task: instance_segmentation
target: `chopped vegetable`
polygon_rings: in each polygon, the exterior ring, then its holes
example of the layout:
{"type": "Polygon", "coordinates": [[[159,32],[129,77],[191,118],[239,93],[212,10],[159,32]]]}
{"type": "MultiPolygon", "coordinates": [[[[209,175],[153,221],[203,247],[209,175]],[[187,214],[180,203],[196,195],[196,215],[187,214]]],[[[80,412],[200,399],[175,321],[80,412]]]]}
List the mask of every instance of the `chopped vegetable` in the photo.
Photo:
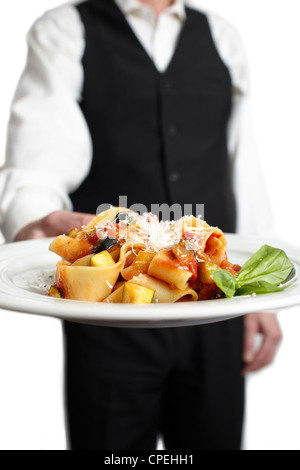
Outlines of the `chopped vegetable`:
{"type": "Polygon", "coordinates": [[[61,291],[58,289],[59,288],[53,285],[52,284],[48,292],[48,294],[49,296],[58,298],[62,298],[62,296],[61,291]]]}
{"type": "Polygon", "coordinates": [[[91,266],[98,267],[106,267],[111,266],[115,264],[115,262],[112,257],[109,253],[108,251],[103,251],[99,253],[92,256],[90,262],[91,266]]]}
{"type": "Polygon", "coordinates": [[[154,297],[155,291],[132,282],[125,282],[123,290],[122,303],[145,304],[152,303],[154,297]]]}
{"type": "Polygon", "coordinates": [[[199,278],[201,283],[206,284],[211,284],[215,282],[213,277],[212,272],[220,269],[219,266],[211,262],[201,262],[199,265],[199,278]]]}
{"type": "Polygon", "coordinates": [[[93,249],[93,253],[95,253],[95,254],[103,251],[107,251],[113,247],[118,243],[118,240],[114,238],[106,237],[106,238],[98,240],[95,245],[93,249]]]}
{"type": "Polygon", "coordinates": [[[129,212],[123,211],[117,214],[113,222],[116,224],[118,224],[122,222],[126,224],[127,225],[129,225],[135,222],[136,217],[135,214],[129,212]]]}

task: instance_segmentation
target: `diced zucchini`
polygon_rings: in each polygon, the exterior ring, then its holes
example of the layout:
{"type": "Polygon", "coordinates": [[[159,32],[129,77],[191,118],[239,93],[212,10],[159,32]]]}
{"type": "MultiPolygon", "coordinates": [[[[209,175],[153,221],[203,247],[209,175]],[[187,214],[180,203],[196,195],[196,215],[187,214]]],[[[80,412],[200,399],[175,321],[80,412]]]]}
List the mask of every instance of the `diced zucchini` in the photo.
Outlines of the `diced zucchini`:
{"type": "Polygon", "coordinates": [[[52,285],[51,285],[50,289],[49,287],[48,295],[52,297],[61,298],[62,298],[62,295],[60,291],[56,286],[52,285]]]}
{"type": "Polygon", "coordinates": [[[152,303],[154,297],[155,291],[151,289],[142,286],[131,282],[126,282],[124,285],[122,300],[122,303],[143,304],[147,304],[152,303]]]}
{"type": "Polygon", "coordinates": [[[199,266],[199,277],[200,281],[204,284],[214,284],[214,281],[212,275],[212,271],[220,269],[220,266],[217,265],[211,262],[201,262],[199,266]]]}
{"type": "Polygon", "coordinates": [[[111,266],[115,264],[115,262],[109,252],[105,250],[92,256],[90,262],[91,266],[98,267],[106,267],[111,266]]]}

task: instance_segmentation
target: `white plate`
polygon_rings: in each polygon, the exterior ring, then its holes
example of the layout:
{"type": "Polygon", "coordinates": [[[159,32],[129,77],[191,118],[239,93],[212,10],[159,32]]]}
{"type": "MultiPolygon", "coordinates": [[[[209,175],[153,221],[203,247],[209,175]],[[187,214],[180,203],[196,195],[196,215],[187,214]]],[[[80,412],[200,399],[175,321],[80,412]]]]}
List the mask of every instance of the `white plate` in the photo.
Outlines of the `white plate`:
{"type": "MultiPolygon", "coordinates": [[[[300,249],[281,243],[268,243],[284,250],[295,265],[295,271],[289,285],[284,291],[270,294],[204,301],[169,304],[136,305],[95,303],[52,298],[47,296],[46,293],[54,278],[56,264],[59,258],[47,250],[52,239],[43,239],[3,245],[0,248],[0,308],[19,312],[53,317],[66,320],[94,325],[142,328],[187,326],[218,322],[246,314],[262,311],[272,311],[294,306],[300,304],[300,287],[298,275],[300,271],[300,249]]],[[[266,242],[250,237],[242,237],[238,235],[227,234],[228,250],[228,257],[231,262],[241,265],[266,242]]]]}

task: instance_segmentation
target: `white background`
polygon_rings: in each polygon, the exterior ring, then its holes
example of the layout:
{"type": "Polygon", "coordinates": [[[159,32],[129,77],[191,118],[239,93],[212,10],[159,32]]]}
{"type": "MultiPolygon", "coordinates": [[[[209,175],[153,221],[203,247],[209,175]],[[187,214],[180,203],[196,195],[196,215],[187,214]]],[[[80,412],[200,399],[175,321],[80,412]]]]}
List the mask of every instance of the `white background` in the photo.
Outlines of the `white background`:
{"type": "MultiPolygon", "coordinates": [[[[299,156],[300,63],[299,55],[300,33],[299,25],[300,9],[299,0],[192,0],[200,5],[225,17],[233,23],[241,35],[247,52],[251,74],[252,104],[253,121],[261,160],[275,215],[278,222],[278,236],[297,244],[300,225],[298,208],[299,196],[299,156]]],[[[0,450],[66,449],[63,397],[63,354],[61,324],[56,320],[0,311],[0,450]]],[[[274,363],[262,372],[250,376],[247,381],[247,401],[245,427],[244,448],[251,450],[300,450],[300,374],[298,365],[300,356],[300,308],[280,312],[279,317],[284,337],[279,353],[274,363]]],[[[5,137],[10,102],[26,57],[25,34],[34,20],[47,9],[57,6],[62,2],[52,0],[11,0],[3,5],[0,17],[0,56],[1,60],[0,113],[0,165],[4,160],[5,137]]]]}

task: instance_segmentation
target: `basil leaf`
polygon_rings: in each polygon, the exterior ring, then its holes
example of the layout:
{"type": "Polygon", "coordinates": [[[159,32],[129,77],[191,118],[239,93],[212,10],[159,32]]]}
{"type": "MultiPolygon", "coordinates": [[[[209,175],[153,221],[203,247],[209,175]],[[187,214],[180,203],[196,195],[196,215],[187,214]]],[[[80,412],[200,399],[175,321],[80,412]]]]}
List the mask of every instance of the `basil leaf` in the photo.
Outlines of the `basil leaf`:
{"type": "Polygon", "coordinates": [[[285,288],[285,286],[279,287],[264,281],[259,281],[251,284],[247,284],[237,289],[236,293],[235,294],[236,296],[251,295],[255,294],[258,295],[264,294],[281,291],[285,288]]]}
{"type": "Polygon", "coordinates": [[[219,288],[226,296],[227,297],[232,297],[235,295],[236,287],[236,278],[228,271],[221,269],[217,270],[215,270],[211,271],[211,274],[215,283],[219,288]]]}
{"type": "Polygon", "coordinates": [[[237,281],[238,288],[250,283],[252,284],[255,282],[262,281],[277,286],[286,280],[293,269],[293,265],[283,250],[264,245],[244,264],[236,279],[237,281]]]}
{"type": "Polygon", "coordinates": [[[229,271],[221,269],[212,271],[211,273],[215,283],[224,294],[228,297],[257,294],[257,295],[280,291],[287,287],[281,284],[287,280],[293,271],[294,267],[284,251],[280,249],[274,248],[268,245],[263,245],[249,260],[245,262],[242,268],[235,278],[229,271]]]}

